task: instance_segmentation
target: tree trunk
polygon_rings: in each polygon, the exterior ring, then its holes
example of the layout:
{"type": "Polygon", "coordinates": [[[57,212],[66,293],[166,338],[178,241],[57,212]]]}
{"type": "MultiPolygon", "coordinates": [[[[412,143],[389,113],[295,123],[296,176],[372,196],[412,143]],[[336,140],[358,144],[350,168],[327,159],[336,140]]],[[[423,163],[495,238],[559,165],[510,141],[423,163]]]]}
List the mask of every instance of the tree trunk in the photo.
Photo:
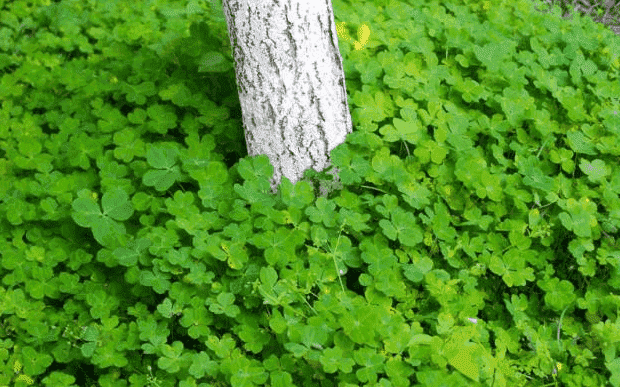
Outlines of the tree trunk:
{"type": "Polygon", "coordinates": [[[331,0],[223,0],[223,8],[226,18],[235,66],[236,76],[247,148],[249,156],[267,155],[275,171],[271,183],[272,193],[276,192],[282,176],[286,177],[294,184],[302,178],[304,170],[312,168],[319,173],[330,165],[329,152],[345,140],[346,135],[352,131],[351,117],[348,106],[344,74],[332,8],[331,0]]]}

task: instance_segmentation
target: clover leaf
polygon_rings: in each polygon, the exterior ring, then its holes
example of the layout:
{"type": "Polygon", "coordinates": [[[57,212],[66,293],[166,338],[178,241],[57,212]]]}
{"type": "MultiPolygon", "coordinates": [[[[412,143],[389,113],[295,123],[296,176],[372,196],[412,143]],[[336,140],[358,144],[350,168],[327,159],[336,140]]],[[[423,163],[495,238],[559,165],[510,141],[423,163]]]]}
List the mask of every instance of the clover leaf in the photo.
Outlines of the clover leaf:
{"type": "Polygon", "coordinates": [[[86,357],[91,357],[94,353],[97,347],[97,343],[99,336],[99,331],[95,326],[89,325],[83,331],[80,338],[88,342],[82,344],[81,349],[82,354],[86,357]]]}
{"type": "Polygon", "coordinates": [[[121,265],[129,267],[135,265],[140,257],[144,254],[143,252],[151,245],[151,241],[145,238],[140,238],[140,239],[128,242],[127,246],[118,248],[114,250],[113,254],[121,265]]]}
{"type": "Polygon", "coordinates": [[[355,360],[362,368],[356,371],[356,374],[361,382],[370,382],[375,383],[377,378],[377,374],[383,372],[385,357],[366,347],[363,347],[355,351],[353,356],[355,360]]]}
{"type": "Polygon", "coordinates": [[[543,281],[543,280],[537,282],[540,288],[546,291],[545,297],[544,298],[546,303],[554,309],[558,311],[562,310],[576,299],[574,284],[566,280],[559,280],[556,276],[543,281]]]}
{"type": "Polygon", "coordinates": [[[168,189],[177,181],[182,180],[183,176],[179,165],[176,165],[178,151],[176,148],[160,146],[151,146],[147,152],[147,161],[149,165],[155,169],[145,173],[143,177],[143,182],[145,185],[154,187],[158,191],[164,191],[168,189]]]}
{"type": "Polygon", "coordinates": [[[102,246],[111,247],[118,244],[120,239],[124,236],[126,231],[123,224],[116,221],[123,221],[129,219],[133,214],[133,208],[126,192],[117,187],[105,193],[102,199],[102,211],[95,200],[96,194],[89,196],[85,191],[81,191],[78,198],[73,201],[72,206],[73,210],[71,216],[77,224],[83,227],[91,228],[95,238],[102,246]]]}
{"type": "Polygon", "coordinates": [[[384,234],[391,240],[394,240],[398,239],[404,246],[414,246],[423,241],[423,235],[420,227],[416,225],[416,221],[414,215],[399,208],[396,208],[391,215],[391,220],[383,219],[379,221],[379,225],[382,229],[384,234]]]}
{"type": "Polygon", "coordinates": [[[230,317],[235,317],[239,314],[241,310],[238,306],[234,305],[235,297],[232,293],[222,293],[217,296],[217,303],[213,303],[209,306],[209,310],[214,313],[219,314],[225,314],[230,317]]]}
{"type": "Polygon", "coordinates": [[[184,366],[185,358],[192,356],[187,352],[183,353],[184,345],[179,341],[174,341],[172,345],[168,345],[166,344],[162,346],[162,355],[164,356],[159,358],[157,363],[159,367],[165,370],[170,373],[175,373],[179,371],[182,366],[184,366]]]}
{"type": "Polygon", "coordinates": [[[598,223],[595,214],[597,211],[597,205],[585,197],[582,197],[579,202],[572,198],[568,199],[565,205],[560,204],[568,212],[561,212],[558,216],[563,226],[572,231],[579,237],[590,238],[592,233],[592,228],[596,227],[598,223]]]}
{"type": "Polygon", "coordinates": [[[352,366],[355,365],[355,361],[353,359],[343,356],[343,350],[339,346],[334,348],[329,348],[325,349],[324,354],[320,357],[320,361],[323,366],[323,369],[328,373],[333,373],[339,370],[343,371],[345,373],[350,373],[352,370],[352,366]]]}
{"type": "Polygon", "coordinates": [[[193,376],[197,378],[201,378],[205,375],[215,376],[219,367],[217,362],[210,359],[209,355],[205,352],[202,352],[191,355],[190,357],[192,360],[192,364],[189,368],[188,372],[193,376]]]}

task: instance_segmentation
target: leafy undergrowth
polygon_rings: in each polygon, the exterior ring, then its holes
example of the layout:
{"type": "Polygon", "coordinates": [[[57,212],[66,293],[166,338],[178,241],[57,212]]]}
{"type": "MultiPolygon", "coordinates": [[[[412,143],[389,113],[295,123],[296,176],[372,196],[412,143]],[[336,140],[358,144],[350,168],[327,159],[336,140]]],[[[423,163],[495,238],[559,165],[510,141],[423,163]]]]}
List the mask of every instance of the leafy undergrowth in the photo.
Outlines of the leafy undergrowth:
{"type": "Polygon", "coordinates": [[[619,37],[587,18],[562,19],[556,14],[534,13],[530,1],[463,1],[457,5],[426,1],[360,3],[334,2],[335,15],[352,33],[364,22],[371,33],[363,48],[340,39],[355,130],[331,155],[343,187],[319,198],[309,182],[283,182],[276,196],[269,191],[272,167],[265,156],[247,157],[222,9],[197,0],[158,3],[74,1],[0,1],[0,252],[0,385],[83,386],[513,386],[620,386],[620,296],[620,198],[620,128],[619,37]]]}
{"type": "Polygon", "coordinates": [[[587,15],[595,21],[607,26],[612,29],[616,35],[620,35],[620,4],[614,0],[588,0],[586,7],[581,0],[543,0],[544,3],[552,6],[557,5],[561,10],[562,17],[571,19],[573,13],[578,13],[581,15],[587,15]]]}

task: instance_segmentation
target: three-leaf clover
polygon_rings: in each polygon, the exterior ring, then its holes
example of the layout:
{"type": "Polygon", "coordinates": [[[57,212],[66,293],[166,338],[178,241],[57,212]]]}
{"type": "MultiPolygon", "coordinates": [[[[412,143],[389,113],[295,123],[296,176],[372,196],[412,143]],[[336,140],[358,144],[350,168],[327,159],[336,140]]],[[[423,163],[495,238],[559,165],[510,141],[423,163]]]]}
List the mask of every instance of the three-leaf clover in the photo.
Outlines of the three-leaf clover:
{"type": "Polygon", "coordinates": [[[129,219],[133,214],[133,208],[127,193],[120,188],[117,187],[105,193],[101,200],[102,210],[96,200],[96,196],[89,196],[87,192],[83,190],[78,194],[79,198],[75,199],[72,204],[73,211],[71,215],[75,222],[80,226],[91,228],[94,236],[98,243],[107,247],[117,247],[119,239],[125,235],[126,231],[124,225],[118,222],[129,219]]]}
{"type": "Polygon", "coordinates": [[[143,177],[143,182],[145,185],[154,187],[158,191],[164,191],[168,189],[177,181],[181,181],[183,177],[181,172],[180,165],[176,165],[178,150],[170,147],[159,147],[153,146],[147,150],[147,162],[154,169],[145,173],[143,177]]]}

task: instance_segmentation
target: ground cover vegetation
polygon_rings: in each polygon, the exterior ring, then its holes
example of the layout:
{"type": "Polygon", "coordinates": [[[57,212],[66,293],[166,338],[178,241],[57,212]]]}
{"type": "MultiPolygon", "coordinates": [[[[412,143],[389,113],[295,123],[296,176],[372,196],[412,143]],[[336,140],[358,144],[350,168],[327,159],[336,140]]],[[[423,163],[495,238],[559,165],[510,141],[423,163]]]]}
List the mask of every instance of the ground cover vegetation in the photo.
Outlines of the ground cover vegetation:
{"type": "Polygon", "coordinates": [[[266,157],[247,157],[225,23],[219,5],[202,1],[0,1],[0,385],[7,386],[316,386],[620,386],[620,296],[619,103],[620,38],[587,17],[563,20],[556,14],[535,13],[530,1],[357,1],[334,0],[354,127],[346,142],[331,152],[343,186],[320,198],[311,184],[324,176],[312,176],[294,185],[284,180],[277,195],[270,194],[271,166],[266,157]]]}
{"type": "Polygon", "coordinates": [[[611,29],[616,35],[620,35],[620,3],[616,0],[544,0],[544,3],[550,5],[558,5],[562,11],[561,14],[564,18],[570,18],[572,14],[577,13],[581,15],[587,15],[595,21],[603,24],[611,29]]]}

